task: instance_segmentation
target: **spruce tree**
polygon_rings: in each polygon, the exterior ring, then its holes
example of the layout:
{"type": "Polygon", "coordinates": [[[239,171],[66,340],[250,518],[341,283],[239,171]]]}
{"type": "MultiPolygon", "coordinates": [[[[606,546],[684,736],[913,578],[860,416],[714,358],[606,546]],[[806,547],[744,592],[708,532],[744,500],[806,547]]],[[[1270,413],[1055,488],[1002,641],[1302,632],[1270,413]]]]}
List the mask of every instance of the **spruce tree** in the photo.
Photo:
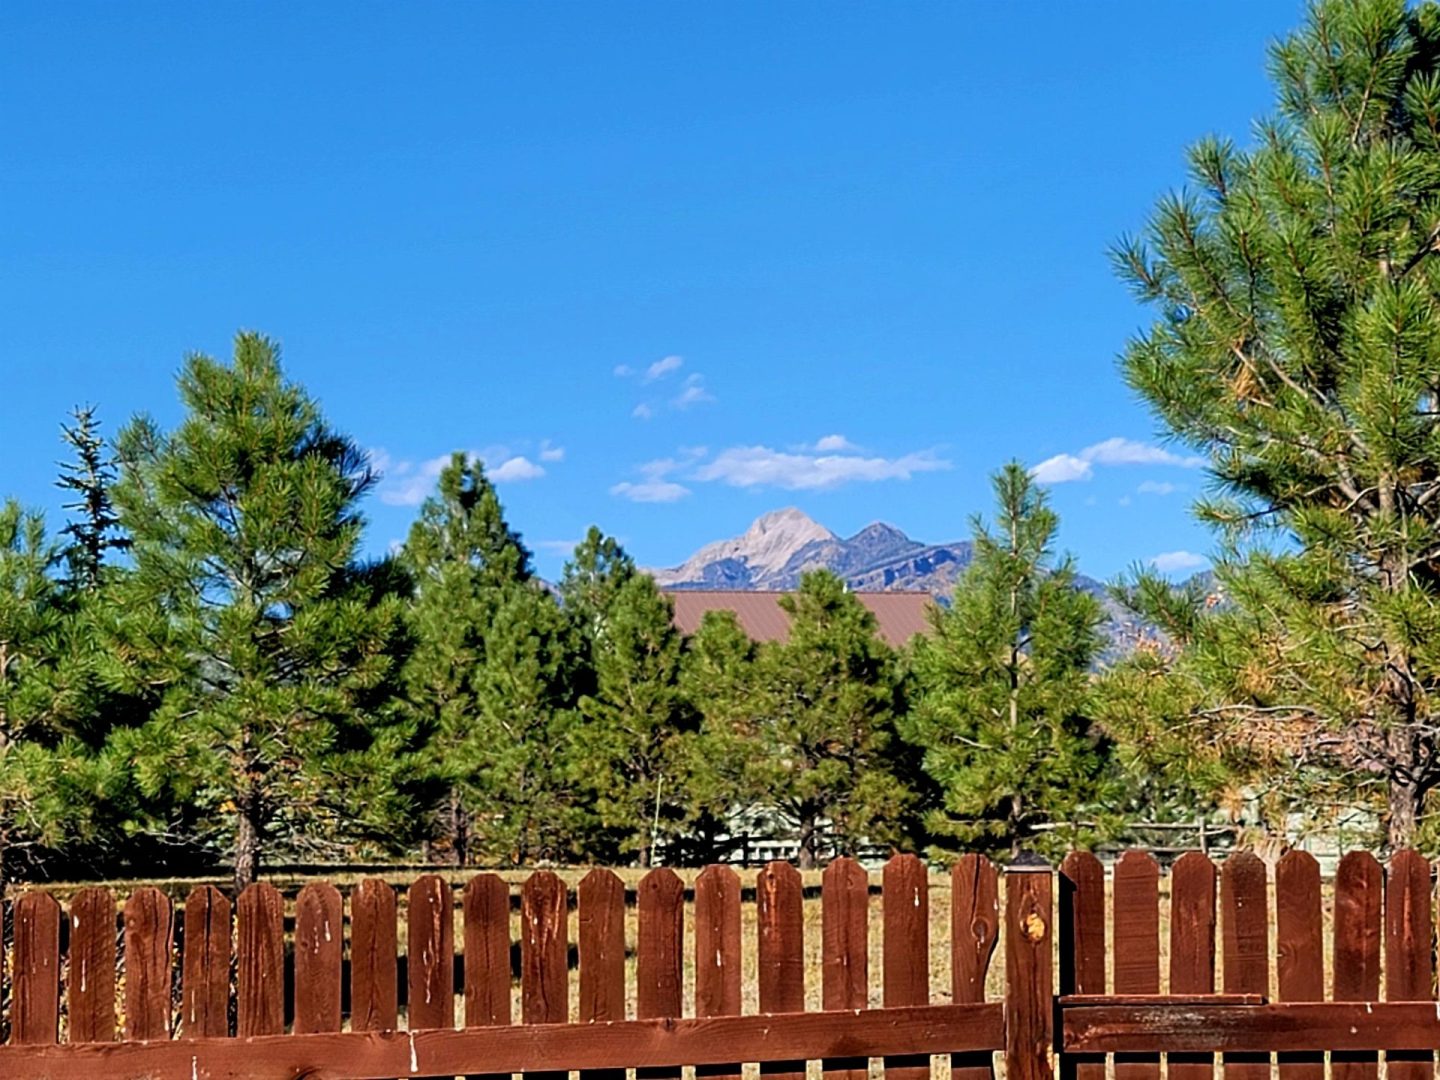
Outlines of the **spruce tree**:
{"type": "Polygon", "coordinates": [[[909,739],[924,749],[924,769],[937,786],[942,801],[927,822],[938,853],[981,848],[1014,854],[1029,846],[1056,853],[1086,842],[1092,832],[1084,824],[1101,809],[1106,772],[1105,746],[1089,715],[1091,668],[1101,648],[1099,601],[1077,588],[1070,559],[1054,559],[1053,544],[1058,521],[1041,491],[1021,466],[1011,462],[993,478],[997,513],[993,529],[975,520],[972,562],[957,583],[950,607],[936,615],[932,633],[917,640],[912,658],[916,697],[904,728],[909,739]]]}
{"type": "Polygon", "coordinates": [[[819,570],[804,574],[798,592],[779,601],[790,618],[788,640],[763,645],[758,656],[759,691],[755,701],[760,727],[757,769],[770,794],[766,802],[798,840],[801,868],[815,867],[825,854],[855,854],[862,843],[887,844],[901,839],[914,792],[892,766],[901,748],[894,732],[899,699],[899,674],[895,652],[877,637],[874,617],[831,571],[819,570]]]}
{"type": "Polygon", "coordinates": [[[75,461],[60,463],[61,475],[56,485],[75,494],[75,501],[64,503],[65,509],[79,515],[61,530],[71,539],[65,553],[71,581],[78,587],[92,593],[98,589],[107,551],[128,549],[129,541],[120,530],[110,492],[116,480],[114,458],[99,433],[99,424],[92,406],[72,411],[73,424],[62,425],[62,437],[75,454],[75,461]]]}
{"type": "Polygon", "coordinates": [[[1200,688],[1185,712],[1198,746],[1235,745],[1236,785],[1254,793],[1286,787],[1300,800],[1329,789],[1338,802],[1377,801],[1392,847],[1415,842],[1429,793],[1440,783],[1440,751],[1433,703],[1440,688],[1440,139],[1440,6],[1392,0],[1324,0],[1311,6],[1304,26],[1270,50],[1278,106],[1244,148],[1222,138],[1205,138],[1189,152],[1190,189],[1159,201],[1141,238],[1122,241],[1115,253],[1118,269],[1157,316],[1129,345],[1122,364],[1127,379],[1174,437],[1205,456],[1216,483],[1197,511],[1221,537],[1219,626],[1195,635],[1194,646],[1178,659],[1177,678],[1200,688]]]}
{"type": "Polygon", "coordinates": [[[365,828],[379,834],[386,824],[372,816],[389,803],[397,758],[394,732],[385,732],[401,606],[386,568],[364,566],[357,558],[364,523],[358,504],[374,481],[364,453],[327,423],[313,399],[283,375],[276,344],[256,333],[240,333],[229,365],[199,354],[188,358],[177,381],[185,419],[169,434],[143,415],[128,424],[117,440],[122,474],[113,494],[121,523],[133,539],[133,571],[124,582],[116,649],[133,678],[165,686],[163,704],[128,745],[148,791],[166,790],[204,810],[205,838],[230,844],[237,890],[253,881],[267,852],[335,852],[365,828]]]}
{"type": "Polygon", "coordinates": [[[496,750],[497,733],[481,723],[482,684],[487,662],[486,639],[513,587],[530,580],[530,557],[519,537],[506,523],[500,501],[480,462],[457,452],[441,473],[436,493],[424,501],[400,557],[415,582],[406,617],[414,647],[402,671],[406,696],[427,735],[427,753],[431,774],[442,786],[440,816],[452,860],[458,866],[466,865],[470,854],[473,815],[482,810],[480,777],[496,750]]]}
{"type": "Polygon", "coordinates": [[[590,652],[594,690],[579,700],[584,722],[577,735],[579,779],[593,791],[600,824],[619,835],[621,852],[634,853],[641,865],[653,865],[657,848],[674,834],[683,815],[684,781],[680,773],[680,737],[689,719],[679,682],[682,637],[673,624],[673,605],[648,574],[633,573],[608,596],[593,625],[590,652]]]}

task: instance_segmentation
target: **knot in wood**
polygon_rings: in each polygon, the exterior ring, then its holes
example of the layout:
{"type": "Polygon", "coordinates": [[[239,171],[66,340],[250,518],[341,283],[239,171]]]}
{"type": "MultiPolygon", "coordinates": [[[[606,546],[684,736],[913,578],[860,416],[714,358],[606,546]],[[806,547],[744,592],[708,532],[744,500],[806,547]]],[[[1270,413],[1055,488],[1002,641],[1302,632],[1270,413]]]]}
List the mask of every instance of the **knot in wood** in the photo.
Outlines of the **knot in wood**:
{"type": "Polygon", "coordinates": [[[1044,919],[1037,913],[1030,912],[1021,921],[1021,930],[1027,940],[1036,943],[1045,940],[1047,929],[1044,919]]]}

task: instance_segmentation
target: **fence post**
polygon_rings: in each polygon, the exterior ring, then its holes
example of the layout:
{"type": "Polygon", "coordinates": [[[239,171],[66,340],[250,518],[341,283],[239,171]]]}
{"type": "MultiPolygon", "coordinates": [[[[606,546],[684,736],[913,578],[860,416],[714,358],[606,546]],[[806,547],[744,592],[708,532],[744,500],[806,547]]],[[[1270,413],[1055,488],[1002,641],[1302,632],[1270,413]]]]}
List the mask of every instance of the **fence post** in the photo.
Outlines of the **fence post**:
{"type": "Polygon", "coordinates": [[[1005,947],[1006,963],[1005,1020],[1005,1059],[1007,1080],[1052,1080],[1054,1074],[1052,949],[1053,945],[1052,867],[1037,858],[1022,858],[1005,869],[1006,891],[1005,947]]]}

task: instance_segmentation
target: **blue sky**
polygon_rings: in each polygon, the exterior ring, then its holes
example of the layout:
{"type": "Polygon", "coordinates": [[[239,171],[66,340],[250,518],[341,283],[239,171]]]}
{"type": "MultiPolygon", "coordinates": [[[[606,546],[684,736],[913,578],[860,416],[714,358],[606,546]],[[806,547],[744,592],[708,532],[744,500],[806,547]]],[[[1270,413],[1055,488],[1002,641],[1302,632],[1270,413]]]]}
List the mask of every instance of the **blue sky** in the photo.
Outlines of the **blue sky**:
{"type": "Polygon", "coordinates": [[[439,458],[459,447],[485,455],[511,515],[549,576],[591,522],[620,537],[643,564],[667,565],[773,508],[794,504],[845,535],[879,518],[934,542],[966,536],[970,514],[989,507],[988,473],[1012,456],[1038,467],[1062,516],[1062,543],[1097,577],[1149,558],[1181,570],[1211,544],[1187,511],[1205,476],[1179,447],[1167,447],[1115,371],[1124,339],[1148,318],[1110,273],[1104,248],[1184,178],[1182,149],[1207,131],[1243,137],[1272,100],[1264,69],[1265,44],[1300,21],[1298,3],[661,3],[65,4],[12,0],[0,7],[0,451],[0,491],[57,513],[58,425],[73,404],[95,403],[111,431],[138,409],[175,422],[174,373],[189,350],[225,355],[237,328],[260,329],[282,342],[288,369],[386,469],[368,511],[374,552],[403,537],[439,458]]]}

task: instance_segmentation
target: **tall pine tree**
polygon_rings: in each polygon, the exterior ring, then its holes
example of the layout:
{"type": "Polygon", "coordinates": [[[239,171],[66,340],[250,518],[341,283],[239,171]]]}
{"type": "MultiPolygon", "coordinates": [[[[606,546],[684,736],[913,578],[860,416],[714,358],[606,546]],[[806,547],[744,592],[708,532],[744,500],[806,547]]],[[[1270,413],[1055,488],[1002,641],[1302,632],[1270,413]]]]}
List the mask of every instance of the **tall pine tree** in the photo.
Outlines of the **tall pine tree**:
{"type": "Polygon", "coordinates": [[[91,594],[98,590],[107,552],[126,550],[130,542],[120,529],[110,493],[116,478],[114,459],[99,432],[99,424],[93,407],[75,408],[72,414],[73,424],[62,425],[62,437],[75,455],[74,461],[60,463],[61,474],[56,485],[74,494],[74,501],[64,504],[66,509],[77,515],[62,531],[71,539],[65,553],[72,583],[91,594]]]}
{"type": "Polygon", "coordinates": [[[1271,49],[1278,108],[1247,148],[1217,137],[1200,141],[1188,155],[1192,188],[1158,203],[1142,238],[1123,241],[1115,252],[1119,270],[1157,317],[1124,353],[1124,375],[1174,436],[1206,457],[1217,484],[1198,512],[1219,530],[1223,548],[1221,626],[1199,634],[1179,661],[1181,677],[1200,689],[1186,711],[1199,746],[1236,745],[1237,782],[1256,790],[1286,788],[1303,801],[1328,788],[1340,803],[1376,798],[1393,847],[1413,843],[1440,772],[1435,703],[1440,687],[1440,218],[1440,7],[1397,0],[1323,0],[1310,7],[1304,27],[1271,49]]]}
{"type": "Polygon", "coordinates": [[[1077,588],[1070,560],[1054,560],[1053,543],[1058,521],[1037,485],[1021,466],[1011,462],[995,476],[996,518],[993,528],[974,522],[974,560],[957,583],[951,606],[936,616],[933,633],[917,640],[913,658],[915,701],[906,723],[907,738],[924,749],[924,768],[939,789],[942,804],[926,822],[940,852],[981,847],[1014,854],[1027,845],[1058,852],[1088,839],[1085,823],[1101,809],[1106,774],[1104,744],[1090,718],[1091,668],[1101,646],[1099,601],[1077,588]]]}
{"type": "Polygon", "coordinates": [[[374,835],[386,827],[375,815],[392,804],[398,742],[385,730],[402,604],[381,574],[357,561],[363,523],[358,503],[374,481],[364,455],[350,440],[329,426],[313,399],[283,376],[276,344],[256,333],[240,333],[229,365],[199,354],[188,358],[177,383],[186,418],[168,434],[143,415],[129,423],[117,440],[123,475],[113,494],[121,523],[133,539],[133,569],[124,586],[124,618],[116,645],[136,678],[165,684],[164,703],[130,745],[140,776],[150,790],[169,789],[204,809],[210,837],[230,845],[237,889],[254,881],[266,852],[332,852],[367,829],[374,835]]]}

